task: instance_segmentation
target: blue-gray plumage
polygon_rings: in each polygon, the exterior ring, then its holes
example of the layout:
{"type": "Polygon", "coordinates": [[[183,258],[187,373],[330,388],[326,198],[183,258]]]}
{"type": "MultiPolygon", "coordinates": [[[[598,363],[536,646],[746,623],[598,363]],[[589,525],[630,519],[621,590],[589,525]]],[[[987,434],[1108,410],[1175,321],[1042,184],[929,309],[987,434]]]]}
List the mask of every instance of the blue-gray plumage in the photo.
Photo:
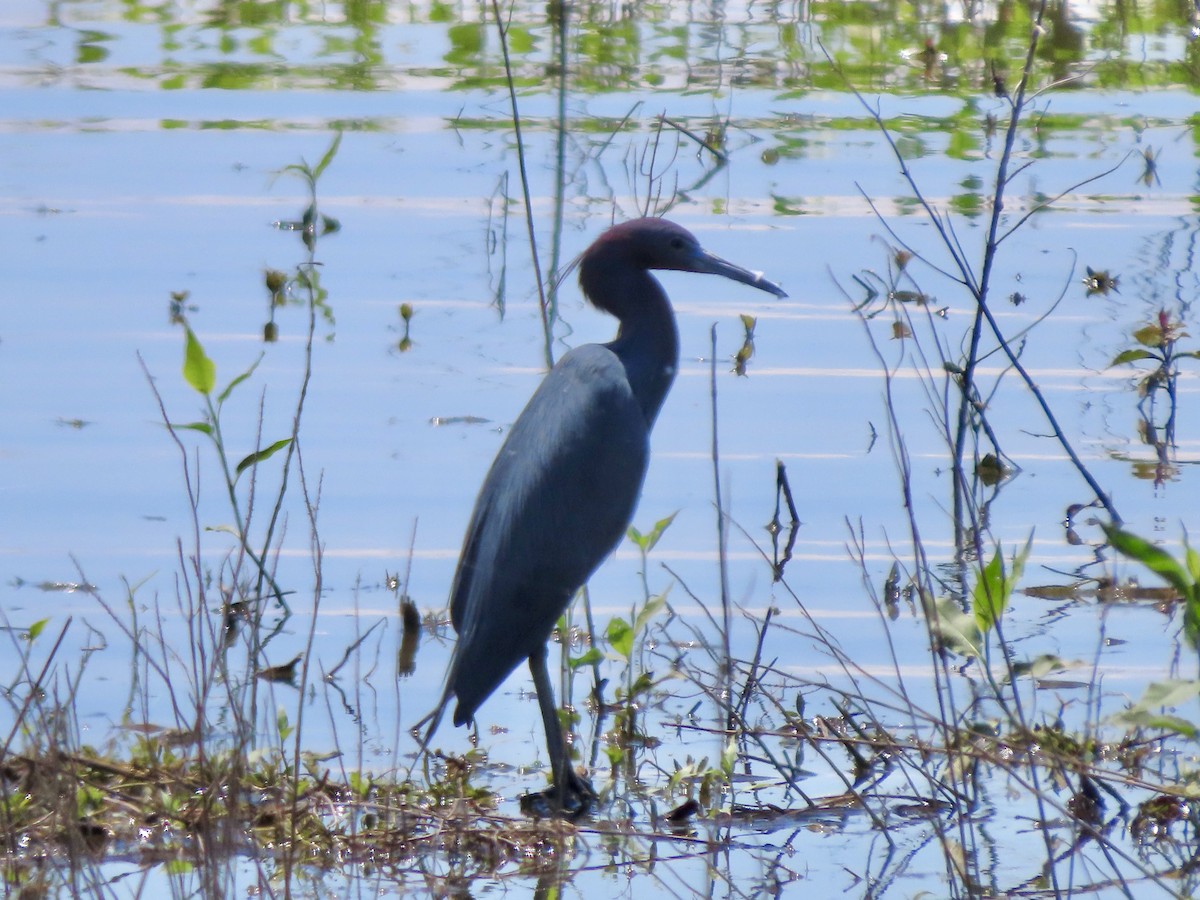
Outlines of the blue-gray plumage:
{"type": "Polygon", "coordinates": [[[689,231],[662,219],[643,218],[609,228],[579,259],[579,281],[591,304],[617,317],[621,326],[611,343],[585,345],[567,352],[546,376],[514,424],[483,483],[467,532],[451,594],[451,618],[458,637],[447,675],[444,693],[424,739],[427,744],[450,698],[458,699],[452,720],[457,726],[471,721],[479,707],[520,663],[529,661],[544,722],[555,790],[546,795],[558,811],[573,815],[585,811],[595,794],[569,763],[545,662],[547,640],[574,595],[621,539],[633,515],[648,465],[650,432],[675,375],[678,362],[678,333],[669,300],[649,269],[666,269],[722,275],[783,297],[785,293],[770,281],[704,251],[689,231]]]}

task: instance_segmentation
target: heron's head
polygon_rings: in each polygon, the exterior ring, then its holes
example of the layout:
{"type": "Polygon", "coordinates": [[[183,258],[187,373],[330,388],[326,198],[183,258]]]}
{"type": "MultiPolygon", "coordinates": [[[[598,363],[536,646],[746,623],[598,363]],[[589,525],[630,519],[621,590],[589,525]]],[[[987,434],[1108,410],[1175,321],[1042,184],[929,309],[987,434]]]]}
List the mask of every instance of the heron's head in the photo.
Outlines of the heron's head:
{"type": "Polygon", "coordinates": [[[690,231],[665,219],[646,217],[619,224],[604,232],[580,257],[580,281],[585,293],[597,306],[607,309],[613,305],[608,296],[613,292],[628,273],[635,271],[670,270],[719,275],[783,297],[788,296],[779,286],[765,279],[761,273],[744,269],[705,250],[690,231]]]}

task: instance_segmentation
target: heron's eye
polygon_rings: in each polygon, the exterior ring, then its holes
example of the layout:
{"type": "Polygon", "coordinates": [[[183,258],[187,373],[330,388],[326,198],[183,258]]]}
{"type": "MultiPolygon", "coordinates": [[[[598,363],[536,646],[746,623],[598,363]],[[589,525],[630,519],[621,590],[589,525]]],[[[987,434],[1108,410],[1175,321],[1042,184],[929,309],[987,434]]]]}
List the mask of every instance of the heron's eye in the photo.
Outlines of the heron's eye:
{"type": "Polygon", "coordinates": [[[671,247],[676,250],[682,250],[684,247],[684,242],[682,238],[678,237],[671,238],[671,247]]]}

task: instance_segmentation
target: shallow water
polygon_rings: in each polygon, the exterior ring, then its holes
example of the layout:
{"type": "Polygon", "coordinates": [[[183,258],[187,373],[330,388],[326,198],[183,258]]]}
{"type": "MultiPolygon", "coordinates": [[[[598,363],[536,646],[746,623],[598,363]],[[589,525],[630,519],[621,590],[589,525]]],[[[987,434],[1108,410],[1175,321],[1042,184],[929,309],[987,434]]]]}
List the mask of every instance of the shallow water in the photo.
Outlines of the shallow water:
{"type": "MultiPolygon", "coordinates": [[[[389,572],[426,613],[442,609],[474,494],[502,438],[544,371],[544,345],[523,218],[513,131],[496,34],[479,8],[418,4],[16,3],[0,11],[0,179],[7,263],[0,338],[0,496],[7,511],[0,551],[3,614],[16,633],[47,616],[50,635],[67,625],[60,685],[87,660],[75,703],[85,743],[104,743],[124,716],[175,726],[163,684],[132,685],[130,643],[113,622],[136,613],[174,647],[189,641],[178,603],[179,538],[192,553],[181,457],[163,427],[147,371],[175,423],[198,420],[202,404],[180,375],[183,334],[169,319],[170,292],[187,291],[188,317],[225,383],[264,354],[256,373],[227,402],[223,425],[235,460],[255,447],[261,400],[263,444],[287,434],[302,364],[304,309],[278,309],[279,343],[263,345],[264,267],[290,271],[305,259],[298,235],[271,226],[301,216],[306,188],[283,167],[320,158],[338,129],[343,141],[318,186],[320,210],[341,222],[316,250],[333,322],[319,321],[301,442],[306,478],[321,485],[317,528],[324,561],[311,662],[327,672],[378,621],[338,683],[353,699],[345,708],[318,685],[305,724],[305,747],[348,751],[345,765],[380,772],[406,765],[416,746],[405,732],[436,701],[450,636],[424,641],[416,675],[394,685],[399,628],[389,572]],[[401,353],[399,303],[412,304],[411,349],[401,353]],[[88,592],[64,589],[87,579],[114,610],[110,617],[88,592]]],[[[750,658],[765,609],[781,610],[764,650],[783,673],[808,683],[843,675],[803,634],[811,614],[865,671],[894,680],[886,633],[916,704],[933,703],[927,632],[913,613],[885,628],[846,544],[862,527],[866,580],[878,589],[911,542],[887,430],[882,369],[851,306],[865,296],[853,276],[887,271],[889,245],[901,238],[941,267],[949,262],[880,132],[822,58],[819,37],[887,120],[927,200],[946,212],[967,257],[979,259],[1007,104],[993,94],[980,46],[1019,69],[1025,8],[983,6],[974,18],[885,5],[644,7],[625,19],[597,6],[572,33],[565,130],[557,130],[556,37],[540,6],[517,6],[511,35],[542,271],[560,270],[613,220],[635,215],[650,193],[710,249],[784,284],[786,302],[716,278],[663,274],[680,319],[682,371],[654,432],[654,456],[635,525],[677,515],[650,558],[646,583],[713,641],[706,614],[720,609],[711,443],[710,329],[715,323],[722,500],[735,523],[727,553],[734,656],[750,658]],[[775,505],[775,460],[786,463],[803,524],[784,590],[759,555],[775,505]],[[726,166],[669,128],[660,137],[652,187],[646,174],[660,112],[698,134],[727,117],[726,166]],[[731,374],[743,313],[758,317],[748,378],[731,374]],[[928,78],[917,60],[926,35],[949,55],[928,78]],[[981,39],[999,16],[1010,25],[981,39]]],[[[1021,356],[1079,453],[1133,529],[1177,547],[1183,524],[1195,532],[1196,361],[1183,361],[1172,471],[1160,481],[1145,477],[1155,452],[1140,439],[1133,370],[1106,366],[1163,307],[1191,326],[1195,243],[1195,109],[1189,24],[1159,12],[1074,7],[1054,32],[1054,77],[1075,79],[1035,101],[1006,204],[1008,223],[1053,197],[1006,241],[992,277],[995,314],[1010,332],[1034,325],[1021,356]],[[1086,296],[1086,266],[1120,276],[1116,292],[1086,296]]],[[[1081,522],[1082,547],[1065,541],[1065,509],[1092,497],[1011,373],[989,399],[989,420],[1022,474],[1005,484],[990,510],[992,534],[1008,551],[1034,536],[1026,583],[1055,583],[1092,564],[1099,531],[1081,522]]],[[[1020,649],[1091,662],[1106,635],[1125,642],[1098,655],[1113,708],[1165,674],[1176,628],[1147,606],[1111,609],[1017,598],[1007,634],[1020,649]]],[[[895,378],[893,398],[915,474],[914,510],[933,558],[952,557],[946,452],[911,364],[914,341],[895,341],[887,312],[867,324],[895,378]]],[[[482,775],[506,800],[539,783],[545,750],[527,676],[521,671],[480,711],[480,736],[496,769],[482,775]]],[[[309,525],[293,488],[276,576],[298,611],[266,649],[271,664],[304,652],[314,597],[309,525]]],[[[841,891],[870,854],[871,829],[855,825],[789,836],[807,860],[797,880],[841,891]]],[[[686,756],[720,756],[720,739],[667,727],[698,703],[709,726],[717,708],[684,685],[662,685],[661,747],[646,756],[645,779],[654,783],[686,756]]],[[[643,599],[640,555],[626,543],[589,585],[598,627],[643,599]]],[[[613,322],[584,306],[571,280],[563,283],[552,353],[612,335],[613,322]]],[[[973,310],[963,289],[922,265],[915,275],[944,315],[931,326],[956,353],[973,310]]],[[[771,851],[750,827],[721,867],[730,883],[759,878],[771,851]]],[[[212,459],[199,450],[201,526],[230,520],[212,459]]],[[[697,855],[661,879],[662,893],[706,892],[711,861],[697,855]]],[[[200,538],[207,565],[218,572],[231,538],[209,531],[200,538]]],[[[673,624],[648,666],[666,672],[682,630],[673,624]]],[[[828,767],[817,767],[813,796],[843,790],[828,767]]],[[[468,737],[445,725],[436,743],[461,753],[468,737]]],[[[264,710],[298,702],[292,689],[277,685],[264,710]]],[[[610,894],[622,878],[594,872],[590,877],[610,894]]],[[[983,366],[988,383],[1004,369],[996,356],[983,366]]]]}

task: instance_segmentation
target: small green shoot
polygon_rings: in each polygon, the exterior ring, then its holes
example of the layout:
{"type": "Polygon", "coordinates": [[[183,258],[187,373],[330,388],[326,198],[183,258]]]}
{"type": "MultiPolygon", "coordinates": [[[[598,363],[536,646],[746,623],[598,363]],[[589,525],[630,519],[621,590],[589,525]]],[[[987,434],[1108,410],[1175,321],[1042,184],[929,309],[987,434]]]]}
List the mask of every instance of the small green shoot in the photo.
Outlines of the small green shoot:
{"type": "Polygon", "coordinates": [[[294,727],[289,724],[289,720],[286,708],[280,705],[277,712],[276,724],[281,743],[286,741],[294,731],[294,727]]]}
{"type": "Polygon", "coordinates": [[[1163,308],[1158,313],[1155,320],[1134,330],[1132,336],[1136,345],[1117,354],[1110,363],[1109,367],[1146,361],[1156,363],[1155,368],[1138,382],[1138,392],[1143,397],[1149,396],[1160,387],[1166,387],[1173,383],[1178,374],[1177,361],[1183,358],[1200,359],[1200,351],[1181,351],[1176,348],[1179,340],[1188,336],[1181,321],[1174,318],[1163,308]]]}
{"type": "MultiPolygon", "coordinates": [[[[959,656],[978,659],[986,665],[989,647],[988,636],[997,629],[1020,579],[1031,551],[1033,538],[1032,533],[1022,549],[1016,552],[1006,570],[1002,549],[998,546],[992,558],[981,570],[971,593],[971,609],[963,611],[956,600],[950,597],[934,598],[923,596],[923,605],[932,630],[943,648],[959,656]]],[[[1035,676],[1064,668],[1068,665],[1056,656],[1044,655],[1030,661],[1012,661],[1011,676],[1035,676]]]]}
{"type": "Polygon", "coordinates": [[[652,551],[665,531],[672,523],[678,512],[676,512],[656,522],[649,532],[644,534],[632,524],[628,529],[627,534],[629,539],[639,550],[644,557],[652,551]]]}
{"type": "Polygon", "coordinates": [[[235,388],[250,377],[254,372],[262,360],[261,354],[250,367],[234,378],[224,390],[219,395],[217,399],[218,405],[223,404],[235,388]]]}
{"type": "Polygon", "coordinates": [[[410,303],[405,302],[399,305],[399,314],[403,324],[403,334],[401,338],[397,343],[396,347],[399,352],[406,352],[412,348],[413,344],[412,340],[410,336],[411,324],[414,313],[414,309],[410,303]]]}
{"type": "Polygon", "coordinates": [[[972,593],[972,607],[979,632],[985,635],[993,630],[1008,606],[1012,593],[1020,579],[1031,550],[1033,538],[1031,534],[1023,549],[1014,555],[1010,570],[1006,575],[1002,553],[999,547],[991,560],[983,569],[972,593]]]}
{"type": "Polygon", "coordinates": [[[734,767],[738,758],[738,744],[736,735],[731,735],[722,751],[720,763],[721,771],[727,781],[731,781],[734,774],[734,767]]]}

